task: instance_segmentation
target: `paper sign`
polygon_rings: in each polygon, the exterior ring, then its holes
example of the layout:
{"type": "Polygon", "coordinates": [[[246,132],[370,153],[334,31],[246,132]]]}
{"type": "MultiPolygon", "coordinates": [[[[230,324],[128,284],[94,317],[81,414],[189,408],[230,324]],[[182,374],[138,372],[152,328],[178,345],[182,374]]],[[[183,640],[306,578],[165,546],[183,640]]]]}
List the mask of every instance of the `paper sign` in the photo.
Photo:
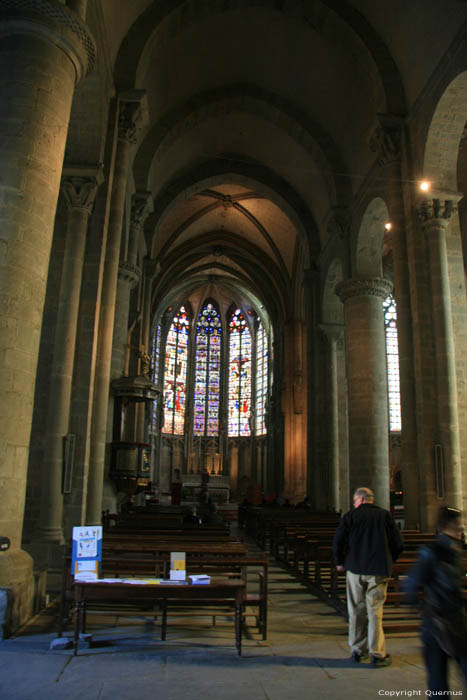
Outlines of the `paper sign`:
{"type": "Polygon", "coordinates": [[[170,580],[186,580],[186,556],[185,552],[172,552],[171,555],[170,576],[170,580]]]}
{"type": "Polygon", "coordinates": [[[85,576],[89,579],[95,571],[95,578],[98,578],[99,566],[102,556],[102,526],[86,526],[84,527],[74,527],[72,538],[72,573],[81,577],[85,576]]]}

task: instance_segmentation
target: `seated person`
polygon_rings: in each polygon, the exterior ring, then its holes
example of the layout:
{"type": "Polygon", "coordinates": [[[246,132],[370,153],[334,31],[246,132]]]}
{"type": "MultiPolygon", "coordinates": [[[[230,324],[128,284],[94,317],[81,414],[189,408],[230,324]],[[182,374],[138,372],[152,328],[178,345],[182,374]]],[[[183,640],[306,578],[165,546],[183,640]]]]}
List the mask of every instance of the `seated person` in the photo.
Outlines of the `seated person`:
{"type": "Polygon", "coordinates": [[[186,514],[185,515],[183,519],[183,524],[195,524],[199,525],[201,521],[200,520],[199,516],[197,515],[197,511],[196,507],[192,507],[190,511],[186,514]]]}

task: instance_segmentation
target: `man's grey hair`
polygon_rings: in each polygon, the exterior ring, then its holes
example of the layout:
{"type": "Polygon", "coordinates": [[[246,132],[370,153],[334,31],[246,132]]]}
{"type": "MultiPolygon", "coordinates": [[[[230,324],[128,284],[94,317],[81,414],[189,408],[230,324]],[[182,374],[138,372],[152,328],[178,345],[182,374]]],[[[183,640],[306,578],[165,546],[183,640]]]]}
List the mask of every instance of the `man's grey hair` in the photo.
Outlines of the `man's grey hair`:
{"type": "Polygon", "coordinates": [[[370,489],[366,487],[360,487],[358,488],[357,488],[354,494],[355,499],[356,498],[363,498],[364,501],[369,503],[373,503],[374,501],[374,492],[370,489]]]}

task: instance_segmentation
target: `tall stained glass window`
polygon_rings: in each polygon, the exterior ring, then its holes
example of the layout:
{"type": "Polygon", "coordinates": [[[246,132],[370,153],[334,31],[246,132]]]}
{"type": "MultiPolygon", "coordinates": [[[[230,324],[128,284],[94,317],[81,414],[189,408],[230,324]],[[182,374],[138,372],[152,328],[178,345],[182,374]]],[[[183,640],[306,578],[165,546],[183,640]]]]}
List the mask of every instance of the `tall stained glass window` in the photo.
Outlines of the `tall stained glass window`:
{"type": "Polygon", "coordinates": [[[164,418],[162,432],[180,435],[184,434],[185,409],[186,405],[186,387],[189,333],[189,321],[185,307],[183,305],[174,317],[168,333],[166,345],[164,376],[163,403],[163,412],[164,418]]]}
{"type": "MultiPolygon", "coordinates": [[[[161,325],[158,324],[153,338],[152,355],[152,380],[155,385],[159,387],[160,367],[160,359],[161,337],[161,325]]],[[[157,408],[158,402],[157,398],[153,401],[152,420],[152,428],[155,432],[157,423],[157,408]]]]}
{"type": "Polygon", "coordinates": [[[387,364],[388,384],[389,418],[389,430],[393,433],[401,430],[400,380],[397,323],[397,312],[396,303],[393,296],[389,295],[383,303],[385,327],[387,364]]]}
{"type": "Polygon", "coordinates": [[[219,433],[220,379],[221,351],[222,325],[220,316],[218,311],[212,303],[208,302],[203,307],[198,317],[196,332],[196,353],[194,399],[194,434],[201,436],[214,436],[219,433]]]}
{"type": "Polygon", "coordinates": [[[265,408],[268,391],[268,340],[267,335],[261,322],[259,322],[256,335],[256,427],[256,435],[262,435],[266,434],[265,416],[265,408]]]}
{"type": "Polygon", "coordinates": [[[250,426],[251,404],[251,335],[246,320],[238,307],[232,315],[229,325],[229,382],[228,405],[228,436],[247,436],[251,434],[250,426]]]}

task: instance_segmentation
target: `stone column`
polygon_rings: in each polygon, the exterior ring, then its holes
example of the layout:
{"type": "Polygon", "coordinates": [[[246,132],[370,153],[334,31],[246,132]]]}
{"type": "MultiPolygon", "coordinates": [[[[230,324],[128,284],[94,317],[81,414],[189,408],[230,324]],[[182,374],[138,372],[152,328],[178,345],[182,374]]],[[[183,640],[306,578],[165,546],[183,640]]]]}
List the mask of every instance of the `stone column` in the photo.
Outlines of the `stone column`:
{"type": "MultiPolygon", "coordinates": [[[[439,444],[441,449],[438,453],[444,464],[444,471],[439,464],[437,496],[447,504],[462,509],[462,484],[456,374],[454,341],[448,259],[446,243],[446,230],[461,195],[440,192],[420,201],[418,211],[428,244],[429,255],[432,313],[436,375],[436,391],[438,411],[438,434],[434,436],[434,444],[439,444]]],[[[433,494],[423,494],[425,502],[433,501],[433,494]]]]}
{"type": "Polygon", "coordinates": [[[410,291],[409,258],[407,243],[407,219],[404,207],[402,188],[403,177],[401,164],[402,146],[403,118],[389,114],[378,114],[379,125],[370,144],[372,148],[378,155],[378,163],[383,170],[381,174],[387,183],[389,216],[392,226],[388,242],[391,246],[394,276],[394,293],[397,306],[397,324],[399,359],[400,391],[402,425],[401,438],[401,466],[404,496],[405,528],[418,528],[421,522],[420,509],[420,485],[419,462],[417,451],[417,440],[418,434],[416,420],[414,353],[412,329],[413,325],[410,291]]]}
{"type": "Polygon", "coordinates": [[[389,508],[388,406],[386,356],[383,307],[382,302],[392,290],[392,283],[384,278],[360,276],[340,282],[336,287],[336,292],[344,304],[346,353],[347,363],[349,418],[349,471],[350,493],[360,486],[367,486],[374,491],[376,503],[382,507],[389,508]]]}
{"type": "Polygon", "coordinates": [[[132,202],[130,237],[127,260],[130,264],[137,265],[137,257],[142,236],[144,235],[144,225],[148,216],[153,210],[153,202],[152,195],[148,192],[137,192],[133,195],[132,202]]]}
{"type": "Polygon", "coordinates": [[[134,93],[120,96],[118,129],[118,139],[111,199],[99,323],[99,333],[95,377],[88,484],[86,524],[95,524],[101,521],[106,435],[109,395],[109,389],[117,282],[120,259],[121,236],[131,148],[132,144],[136,143],[137,128],[143,117],[142,101],[143,96],[140,90],[134,93]]]}
{"type": "MultiPolygon", "coordinates": [[[[160,269],[160,264],[154,260],[146,258],[143,265],[143,284],[142,297],[140,347],[140,352],[147,355],[149,354],[150,346],[151,313],[151,306],[153,282],[154,277],[160,269]]],[[[146,430],[149,417],[143,404],[136,405],[136,432],[137,440],[141,442],[146,442],[146,430]]],[[[162,392],[156,400],[160,403],[162,392]]],[[[192,422],[188,423],[192,426],[192,422]]]]}
{"type": "Polygon", "coordinates": [[[340,443],[339,436],[339,415],[338,392],[338,371],[337,344],[343,335],[343,326],[336,324],[321,324],[320,327],[328,341],[329,373],[328,382],[329,422],[328,434],[329,444],[329,488],[328,497],[330,505],[338,512],[340,509],[340,480],[339,447],[340,443]]]}
{"type": "Polygon", "coordinates": [[[130,300],[131,291],[139,284],[141,277],[141,270],[137,264],[137,255],[140,241],[144,231],[144,223],[152,207],[152,196],[148,193],[136,193],[132,199],[132,206],[130,218],[130,231],[127,261],[120,263],[119,267],[112,353],[112,361],[111,378],[118,378],[123,374],[128,375],[128,361],[129,353],[128,344],[130,300]]]}
{"type": "Polygon", "coordinates": [[[0,164],[1,256],[0,266],[2,331],[0,335],[0,381],[2,388],[0,396],[0,480],[3,496],[0,507],[0,532],[11,539],[12,548],[0,557],[0,586],[8,587],[14,600],[6,623],[7,631],[15,628],[30,615],[32,599],[32,560],[20,549],[24,508],[28,454],[40,333],[55,213],[60,183],[66,137],[75,85],[94,64],[95,51],[93,41],[85,25],[64,6],[50,0],[2,0],[0,7],[0,63],[2,67],[0,86],[2,97],[0,109],[0,164]]]}
{"type": "Polygon", "coordinates": [[[63,441],[68,430],[79,301],[88,223],[98,185],[102,180],[102,172],[75,168],[71,173],[66,171],[62,181],[62,190],[68,209],[68,218],[64,257],[62,271],[49,390],[49,398],[45,445],[46,449],[43,468],[43,485],[41,504],[40,538],[42,541],[63,543],[62,515],[63,511],[62,481],[63,475],[63,441]]]}
{"type": "Polygon", "coordinates": [[[123,262],[119,264],[118,272],[118,276],[116,300],[112,347],[111,379],[116,379],[128,373],[126,365],[126,358],[128,354],[128,336],[129,330],[128,326],[129,316],[130,295],[132,290],[136,288],[140,281],[141,275],[141,271],[139,267],[128,262],[123,262]]]}

